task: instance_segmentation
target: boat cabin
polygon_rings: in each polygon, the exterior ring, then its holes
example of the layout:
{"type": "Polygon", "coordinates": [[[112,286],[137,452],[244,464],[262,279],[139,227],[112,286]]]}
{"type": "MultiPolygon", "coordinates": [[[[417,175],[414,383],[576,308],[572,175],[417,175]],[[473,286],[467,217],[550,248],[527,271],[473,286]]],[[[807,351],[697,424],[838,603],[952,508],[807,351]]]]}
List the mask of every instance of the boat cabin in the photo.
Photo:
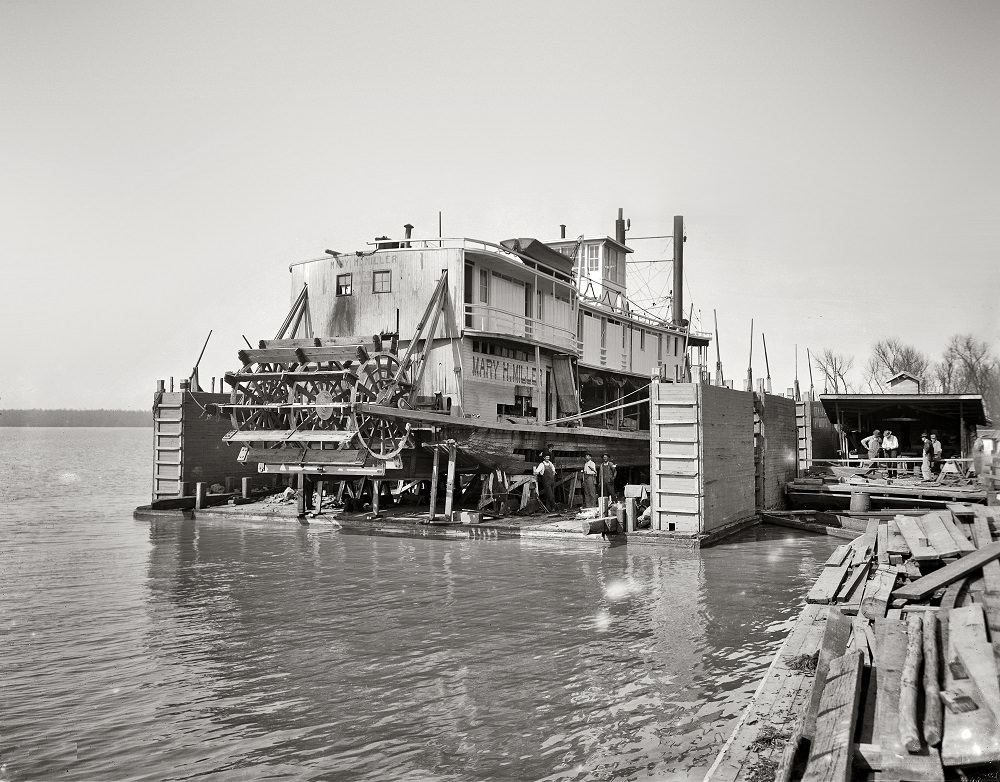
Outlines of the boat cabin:
{"type": "Polygon", "coordinates": [[[291,265],[293,298],[307,288],[312,336],[324,338],[356,334],[393,335],[402,350],[419,329],[442,275],[447,275],[443,305],[434,309],[433,339],[421,369],[416,398],[420,407],[484,421],[590,427],[628,431],[649,430],[648,385],[652,375],[671,381],[687,379],[691,372],[690,351],[706,350],[710,337],[663,320],[631,304],[626,294],[626,256],[632,251],[623,242],[606,236],[547,242],[523,238],[494,243],[466,238],[415,240],[377,240],[373,250],[316,259],[291,265]]]}

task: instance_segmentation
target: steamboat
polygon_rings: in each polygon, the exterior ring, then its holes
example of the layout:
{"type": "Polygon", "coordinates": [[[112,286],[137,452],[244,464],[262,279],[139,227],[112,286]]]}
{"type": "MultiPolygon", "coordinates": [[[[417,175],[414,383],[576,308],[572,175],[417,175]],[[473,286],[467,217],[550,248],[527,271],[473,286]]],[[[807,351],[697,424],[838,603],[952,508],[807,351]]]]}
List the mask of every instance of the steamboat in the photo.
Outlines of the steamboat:
{"type": "Polygon", "coordinates": [[[239,462],[256,464],[260,473],[299,473],[322,480],[345,480],[367,476],[414,485],[435,473],[441,453],[449,458],[449,472],[503,478],[529,473],[542,452],[550,453],[561,473],[579,471],[587,454],[610,454],[619,467],[620,482],[648,482],[650,458],[649,380],[690,381],[693,367],[704,366],[710,335],[694,331],[682,314],[683,218],[674,218],[674,286],[671,318],[662,318],[632,302],[626,293],[627,225],[620,209],[613,236],[567,238],[564,225],[556,242],[522,238],[493,242],[464,238],[415,239],[408,224],[402,241],[379,237],[367,250],[349,253],[327,250],[322,257],[290,264],[292,307],[275,336],[239,351],[240,368],[224,376],[231,389],[229,403],[214,406],[233,423],[223,441],[240,447],[239,462]]]}

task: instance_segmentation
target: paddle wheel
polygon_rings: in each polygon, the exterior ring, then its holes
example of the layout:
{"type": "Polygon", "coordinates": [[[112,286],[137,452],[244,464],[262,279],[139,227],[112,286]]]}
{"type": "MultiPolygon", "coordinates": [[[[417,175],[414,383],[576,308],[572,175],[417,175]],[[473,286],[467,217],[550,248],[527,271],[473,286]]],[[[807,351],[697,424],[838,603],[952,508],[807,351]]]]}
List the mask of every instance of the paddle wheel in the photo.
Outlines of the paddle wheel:
{"type": "Polygon", "coordinates": [[[295,333],[301,321],[309,327],[308,292],[304,289],[276,338],[239,352],[242,368],[224,377],[233,388],[226,408],[234,428],[223,441],[245,444],[239,460],[257,462],[260,472],[286,472],[383,475],[388,464],[398,467],[401,451],[414,447],[410,424],[379,413],[379,408],[411,409],[440,311],[447,301],[446,273],[442,276],[413,338],[402,356],[398,356],[398,334],[380,335],[373,337],[285,338],[285,333],[295,333]]]}
{"type": "MultiPolygon", "coordinates": [[[[371,356],[360,369],[352,389],[351,398],[352,406],[360,403],[399,408],[410,408],[410,397],[413,389],[397,356],[391,352],[380,352],[371,356]]],[[[375,458],[388,459],[399,454],[408,443],[410,434],[410,426],[388,418],[355,410],[351,415],[352,424],[362,443],[375,458]]]]}

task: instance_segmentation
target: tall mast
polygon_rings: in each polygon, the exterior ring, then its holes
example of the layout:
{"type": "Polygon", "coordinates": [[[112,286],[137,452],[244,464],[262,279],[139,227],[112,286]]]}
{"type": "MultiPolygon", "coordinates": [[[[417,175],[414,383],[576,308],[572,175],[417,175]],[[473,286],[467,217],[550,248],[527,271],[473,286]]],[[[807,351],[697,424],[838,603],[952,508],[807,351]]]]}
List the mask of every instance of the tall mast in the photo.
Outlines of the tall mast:
{"type": "Polygon", "coordinates": [[[753,319],[751,319],[750,340],[750,348],[748,366],[746,385],[746,390],[752,392],[753,390],[752,361],[753,331],[753,319]]]}
{"type": "Polygon", "coordinates": [[[796,402],[801,401],[801,397],[798,376],[797,349],[797,343],[795,346],[795,373],[794,388],[793,397],[796,402]]]}
{"type": "Polygon", "coordinates": [[[771,393],[771,379],[769,371],[769,364],[766,346],[766,341],[764,333],[761,334],[765,360],[766,372],[765,390],[767,393],[771,393]]]}
{"type": "Polygon", "coordinates": [[[672,313],[674,325],[683,326],[683,255],[684,233],[684,221],[683,216],[674,216],[673,231],[673,292],[672,313]]]}
{"type": "Polygon", "coordinates": [[[713,308],[713,316],[715,327],[715,334],[717,354],[716,371],[716,384],[723,387],[725,384],[721,359],[719,340],[718,328],[716,310],[713,308]]]}

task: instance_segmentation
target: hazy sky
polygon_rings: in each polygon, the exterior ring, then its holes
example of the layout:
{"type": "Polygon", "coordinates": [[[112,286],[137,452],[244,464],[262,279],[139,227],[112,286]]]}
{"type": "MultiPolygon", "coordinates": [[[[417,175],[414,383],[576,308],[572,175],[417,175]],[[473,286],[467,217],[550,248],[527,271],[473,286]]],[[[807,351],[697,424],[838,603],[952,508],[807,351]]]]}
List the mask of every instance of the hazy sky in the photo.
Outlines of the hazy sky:
{"type": "MultiPolygon", "coordinates": [[[[755,325],[754,376],[765,375],[759,334],[765,333],[775,391],[792,386],[797,343],[800,384],[809,387],[804,350],[835,349],[865,363],[873,340],[894,336],[937,358],[953,333],[972,332],[1000,347],[1000,3],[992,2],[414,2],[4,2],[0,9],[0,407],[147,407],[157,379],[187,376],[210,329],[215,330],[201,366],[201,381],[237,368],[242,340],[273,337],[291,302],[288,264],[333,249],[352,252],[377,235],[399,236],[408,221],[417,237],[436,236],[439,209],[445,236],[555,239],[563,222],[570,236],[612,234],[619,206],[631,220],[633,237],[671,233],[673,215],[686,216],[686,295],[709,332],[717,310],[724,372],[739,383],[747,372],[751,317],[755,325]]],[[[646,241],[633,257],[669,257],[667,242],[646,241]]],[[[662,290],[670,289],[669,266],[661,264],[662,290]]]]}

